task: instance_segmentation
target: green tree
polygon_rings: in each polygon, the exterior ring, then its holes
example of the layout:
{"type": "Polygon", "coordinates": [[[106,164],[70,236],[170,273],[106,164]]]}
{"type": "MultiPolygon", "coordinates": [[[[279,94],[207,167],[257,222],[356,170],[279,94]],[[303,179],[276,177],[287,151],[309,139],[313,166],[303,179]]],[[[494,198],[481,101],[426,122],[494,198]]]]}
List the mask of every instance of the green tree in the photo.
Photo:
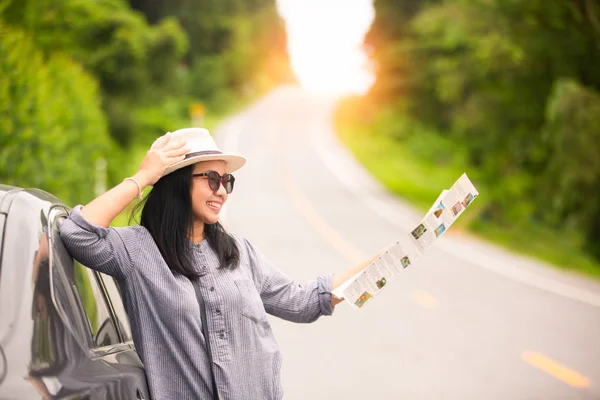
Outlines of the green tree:
{"type": "Polygon", "coordinates": [[[576,81],[565,79],[557,82],[549,99],[546,112],[547,116],[544,139],[548,146],[547,167],[542,175],[539,183],[540,195],[538,199],[539,206],[546,210],[546,215],[552,223],[564,221],[567,226],[582,230],[587,240],[587,249],[600,259],[600,157],[600,93],[584,87],[576,81]]]}
{"type": "Polygon", "coordinates": [[[188,93],[205,101],[211,101],[233,92],[263,90],[276,84],[293,80],[286,48],[286,39],[284,25],[277,12],[275,0],[224,0],[220,1],[206,0],[174,0],[166,1],[130,0],[131,5],[145,14],[150,21],[157,21],[167,16],[172,16],[178,19],[188,35],[190,44],[186,64],[189,69],[188,93]]]}
{"type": "Polygon", "coordinates": [[[176,95],[178,90],[176,69],[187,48],[186,36],[175,19],[167,17],[155,26],[149,26],[143,15],[128,8],[127,4],[120,0],[83,1],[79,0],[21,0],[8,2],[6,7],[1,11],[0,18],[10,25],[18,26],[30,33],[32,39],[46,56],[61,51],[80,63],[99,81],[104,110],[107,115],[111,136],[124,147],[134,142],[139,122],[135,118],[134,109],[152,104],[169,95],[176,95]]]}
{"type": "Polygon", "coordinates": [[[102,112],[96,82],[79,64],[66,55],[59,53],[46,58],[36,47],[30,36],[21,30],[10,28],[0,23],[0,117],[0,181],[8,184],[42,188],[55,194],[71,204],[87,201],[94,193],[95,160],[106,156],[110,146],[105,117],[102,112]]]}
{"type": "Polygon", "coordinates": [[[568,0],[557,2],[534,0],[453,0],[424,2],[375,0],[376,18],[364,43],[377,67],[377,80],[364,102],[380,105],[374,110],[391,108],[402,117],[433,128],[439,135],[466,146],[468,159],[489,186],[488,198],[493,198],[485,215],[500,224],[518,224],[525,221],[543,222],[578,230],[585,235],[590,246],[600,238],[598,205],[600,201],[597,178],[600,166],[591,160],[600,145],[596,127],[600,121],[596,103],[600,85],[600,6],[591,0],[568,0]]]}

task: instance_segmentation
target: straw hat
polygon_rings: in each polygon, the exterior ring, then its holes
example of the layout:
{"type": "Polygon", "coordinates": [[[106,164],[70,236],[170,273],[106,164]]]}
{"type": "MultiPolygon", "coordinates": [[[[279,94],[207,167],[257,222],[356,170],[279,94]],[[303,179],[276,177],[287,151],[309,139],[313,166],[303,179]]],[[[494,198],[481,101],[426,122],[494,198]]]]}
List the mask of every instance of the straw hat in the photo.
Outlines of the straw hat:
{"type": "Polygon", "coordinates": [[[190,152],[186,154],[185,159],[176,163],[170,165],[166,169],[162,176],[164,176],[174,171],[192,164],[204,161],[222,160],[226,162],[226,172],[230,173],[239,169],[245,164],[246,160],[244,157],[233,154],[226,154],[221,152],[207,129],[201,128],[187,128],[180,129],[171,133],[171,139],[181,140],[186,142],[190,152]]]}

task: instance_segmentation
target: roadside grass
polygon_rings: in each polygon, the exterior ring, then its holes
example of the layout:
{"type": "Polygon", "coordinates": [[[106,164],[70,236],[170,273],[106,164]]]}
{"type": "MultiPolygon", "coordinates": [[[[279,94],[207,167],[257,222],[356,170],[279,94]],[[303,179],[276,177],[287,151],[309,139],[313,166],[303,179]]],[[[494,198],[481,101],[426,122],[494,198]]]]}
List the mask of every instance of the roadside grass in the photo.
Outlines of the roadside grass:
{"type": "Polygon", "coordinates": [[[506,226],[502,226],[475,219],[467,226],[470,231],[491,242],[505,247],[515,252],[523,255],[537,258],[560,268],[600,279],[600,263],[581,250],[583,241],[577,232],[556,231],[544,226],[529,224],[506,226]]]}
{"type": "Polygon", "coordinates": [[[399,117],[381,112],[378,118],[369,122],[357,117],[355,102],[342,102],[336,116],[335,125],[340,139],[371,174],[393,193],[407,200],[424,213],[429,209],[442,190],[448,189],[465,171],[481,194],[468,210],[453,224],[452,231],[461,234],[472,234],[525,256],[536,258],[563,269],[600,279],[600,263],[582,250],[582,238],[576,231],[558,230],[531,222],[500,225],[484,218],[483,212],[488,202],[485,194],[492,191],[478,181],[478,172],[466,164],[460,146],[399,117]]]}

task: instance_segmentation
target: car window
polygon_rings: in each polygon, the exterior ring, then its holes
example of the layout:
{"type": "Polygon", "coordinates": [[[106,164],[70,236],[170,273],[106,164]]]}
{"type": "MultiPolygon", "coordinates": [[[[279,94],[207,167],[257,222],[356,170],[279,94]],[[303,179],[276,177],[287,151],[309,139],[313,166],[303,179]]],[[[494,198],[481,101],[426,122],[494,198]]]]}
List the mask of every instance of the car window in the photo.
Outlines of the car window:
{"type": "MultiPolygon", "coordinates": [[[[57,209],[51,214],[49,219],[52,227],[52,246],[53,274],[54,300],[65,321],[84,342],[89,348],[95,348],[115,345],[121,342],[115,323],[115,317],[112,312],[110,306],[106,301],[105,292],[102,282],[98,281],[98,273],[86,267],[73,259],[66,249],[60,237],[59,231],[61,223],[66,218],[66,210],[57,209]],[[62,283],[66,284],[64,289],[62,283]]],[[[127,331],[128,326],[122,332],[127,331]]]]}
{"type": "Polygon", "coordinates": [[[98,274],[103,282],[115,315],[124,341],[132,340],[131,337],[131,330],[128,316],[125,309],[121,296],[121,293],[119,287],[115,278],[99,272],[98,274]]]}
{"type": "Polygon", "coordinates": [[[87,317],[88,325],[93,341],[93,347],[100,347],[112,345],[120,342],[117,331],[103,295],[102,290],[97,281],[94,275],[94,271],[84,266],[78,262],[74,260],[74,275],[75,287],[80,303],[84,310],[87,317]]]}
{"type": "Polygon", "coordinates": [[[51,213],[50,218],[51,228],[51,266],[53,300],[60,313],[61,317],[67,326],[82,342],[82,344],[88,347],[92,347],[92,336],[88,321],[78,292],[75,288],[73,259],[66,249],[60,238],[59,231],[60,222],[65,218],[59,210],[55,213],[51,213]]]}

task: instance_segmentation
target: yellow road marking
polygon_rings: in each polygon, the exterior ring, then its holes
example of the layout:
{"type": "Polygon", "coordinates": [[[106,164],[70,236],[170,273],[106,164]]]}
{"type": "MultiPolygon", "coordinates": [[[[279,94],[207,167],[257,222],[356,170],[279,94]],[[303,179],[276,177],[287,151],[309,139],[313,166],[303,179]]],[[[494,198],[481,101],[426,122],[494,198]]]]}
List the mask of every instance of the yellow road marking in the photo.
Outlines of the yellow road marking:
{"type": "Polygon", "coordinates": [[[296,205],[306,217],[309,222],[324,238],[328,242],[346,258],[351,263],[356,264],[363,262],[366,258],[348,243],[329,225],[324,221],[314,209],[310,203],[301,193],[297,186],[295,185],[286,171],[284,173],[284,185],[286,190],[296,205]]]}
{"type": "Polygon", "coordinates": [[[276,129],[270,128],[270,138],[275,148],[275,152],[279,169],[283,179],[284,188],[295,204],[306,217],[308,221],[313,227],[323,238],[346,258],[351,264],[357,264],[365,261],[366,257],[358,251],[341,237],[315,210],[307,198],[302,195],[301,191],[294,182],[286,166],[281,157],[279,138],[276,133],[276,129]]]}
{"type": "Polygon", "coordinates": [[[574,387],[589,387],[590,381],[588,378],[549,358],[541,354],[529,351],[522,353],[521,357],[524,361],[538,368],[559,380],[560,380],[574,387]]]}
{"type": "Polygon", "coordinates": [[[432,308],[436,307],[438,303],[436,298],[428,293],[422,290],[413,290],[411,293],[411,297],[418,303],[422,306],[426,308],[432,308]]]}
{"type": "MultiPolygon", "coordinates": [[[[331,245],[352,264],[357,264],[365,261],[367,258],[347,242],[318,214],[308,199],[304,196],[299,188],[295,183],[281,156],[281,150],[280,139],[273,127],[269,127],[268,132],[270,140],[275,150],[275,156],[283,182],[284,188],[295,204],[307,219],[310,225],[331,245]]],[[[432,308],[436,307],[438,303],[436,298],[423,290],[414,290],[412,294],[413,299],[422,306],[428,308],[432,308]]]]}

